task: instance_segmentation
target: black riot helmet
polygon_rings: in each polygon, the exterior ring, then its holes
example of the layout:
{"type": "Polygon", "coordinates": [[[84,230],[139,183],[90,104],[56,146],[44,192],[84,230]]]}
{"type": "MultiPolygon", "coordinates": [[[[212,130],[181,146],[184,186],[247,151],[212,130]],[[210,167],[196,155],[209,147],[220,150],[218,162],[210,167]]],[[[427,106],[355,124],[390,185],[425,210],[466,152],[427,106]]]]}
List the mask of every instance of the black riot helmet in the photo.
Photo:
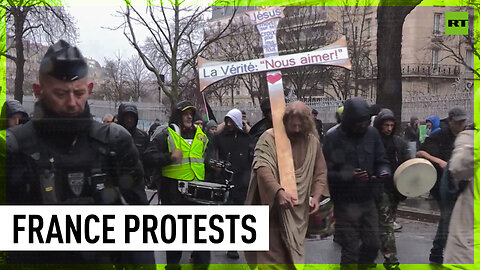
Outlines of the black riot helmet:
{"type": "Polygon", "coordinates": [[[64,40],[60,40],[49,47],[41,62],[39,71],[40,75],[48,75],[62,81],[75,81],[88,75],[88,66],[83,56],[78,48],[72,46],[64,40]]]}

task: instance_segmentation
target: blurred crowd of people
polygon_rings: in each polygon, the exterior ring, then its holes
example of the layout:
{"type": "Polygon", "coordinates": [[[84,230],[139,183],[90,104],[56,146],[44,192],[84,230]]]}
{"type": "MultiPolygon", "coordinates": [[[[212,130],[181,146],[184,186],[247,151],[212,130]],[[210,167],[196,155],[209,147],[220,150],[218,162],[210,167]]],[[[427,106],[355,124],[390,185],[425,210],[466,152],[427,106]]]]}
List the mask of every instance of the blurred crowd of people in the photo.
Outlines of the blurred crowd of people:
{"type": "MultiPolygon", "coordinates": [[[[433,115],[425,119],[426,127],[423,131],[418,117],[412,116],[407,127],[402,131],[397,117],[389,108],[375,108],[359,97],[349,99],[335,113],[337,124],[325,132],[317,111],[298,101],[288,104],[282,119],[291,148],[298,194],[291,194],[281,186],[270,100],[266,98],[259,104],[264,118],[251,126],[245,112],[235,108],[231,109],[218,124],[215,119],[204,120],[192,102],[185,100],[176,104],[168,122],[162,124],[157,118],[147,132],[137,128],[140,113],[133,103],[121,103],[115,115],[106,113],[101,124],[92,120],[87,101],[94,85],[88,79],[87,65],[79,50],[62,40],[50,47],[40,65],[38,84],[33,85],[37,99],[33,115],[29,116],[18,101],[8,99],[2,109],[2,130],[6,129],[7,173],[7,204],[148,204],[143,185],[157,190],[160,205],[198,205],[203,203],[185,197],[184,184],[212,182],[225,187],[225,168],[212,161],[222,161],[233,174],[224,204],[264,204],[270,207],[270,251],[246,252],[249,264],[296,264],[304,262],[304,240],[307,233],[310,215],[318,211],[323,200],[332,199],[335,224],[334,241],[341,246],[341,268],[374,268],[378,252],[383,255],[385,269],[400,269],[394,233],[402,228],[396,221],[398,203],[407,198],[397,190],[393,177],[395,170],[405,161],[415,157],[428,159],[437,170],[437,182],[429,193],[440,205],[441,217],[429,259],[433,263],[473,263],[473,127],[467,128],[467,113],[461,108],[452,108],[445,120],[433,115]]],[[[69,256],[60,257],[51,252],[8,252],[7,261],[19,263],[154,263],[153,252],[144,251],[118,255],[100,252],[63,252],[69,256]]],[[[199,268],[207,269],[211,259],[209,251],[193,251],[191,261],[199,268]]],[[[182,251],[167,251],[167,269],[179,269],[182,251]]],[[[241,255],[236,251],[227,251],[226,256],[236,260],[241,255]]]]}

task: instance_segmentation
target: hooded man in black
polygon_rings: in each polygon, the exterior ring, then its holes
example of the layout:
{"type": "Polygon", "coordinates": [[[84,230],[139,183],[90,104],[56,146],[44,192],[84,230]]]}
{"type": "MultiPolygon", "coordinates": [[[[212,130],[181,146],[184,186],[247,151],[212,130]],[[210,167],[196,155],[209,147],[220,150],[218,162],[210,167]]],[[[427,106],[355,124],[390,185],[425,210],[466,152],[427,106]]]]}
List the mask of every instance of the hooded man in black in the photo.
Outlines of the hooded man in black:
{"type": "MultiPolygon", "coordinates": [[[[386,269],[397,269],[399,263],[396,254],[396,246],[394,232],[394,224],[396,217],[396,211],[400,200],[404,200],[406,198],[398,192],[394,184],[392,175],[379,184],[377,201],[377,205],[379,216],[379,223],[381,232],[380,236],[381,242],[381,251],[385,259],[384,265],[386,269]]],[[[398,168],[398,166],[410,158],[408,147],[407,143],[401,138],[395,134],[397,126],[393,112],[388,109],[382,109],[375,119],[374,126],[379,132],[386,152],[387,158],[390,163],[392,173],[398,168]]]]}
{"type": "Polygon", "coordinates": [[[138,111],[136,105],[129,103],[121,103],[118,109],[118,124],[122,126],[129,131],[139,152],[140,155],[142,155],[146,149],[148,145],[149,141],[149,135],[145,132],[137,128],[138,120],[138,111]]]}
{"type": "Polygon", "coordinates": [[[323,150],[328,170],[327,176],[332,200],[334,204],[334,214],[336,218],[335,236],[337,241],[342,247],[341,263],[343,268],[347,268],[353,264],[360,264],[364,267],[374,263],[380,246],[377,210],[374,199],[375,184],[391,174],[389,163],[385,155],[385,150],[377,130],[370,126],[371,111],[367,103],[362,98],[353,98],[345,101],[342,124],[338,128],[326,135],[323,150]]]}
{"type": "Polygon", "coordinates": [[[272,118],[271,106],[269,98],[266,98],[261,101],[260,107],[263,115],[263,118],[251,127],[249,133],[252,139],[251,140],[251,146],[254,150],[256,144],[258,141],[261,135],[267,130],[273,127],[272,118]]]}
{"type": "Polygon", "coordinates": [[[27,113],[20,102],[16,100],[7,100],[5,103],[5,110],[7,124],[7,128],[8,128],[21,124],[25,123],[28,119],[28,115],[27,113]]]}

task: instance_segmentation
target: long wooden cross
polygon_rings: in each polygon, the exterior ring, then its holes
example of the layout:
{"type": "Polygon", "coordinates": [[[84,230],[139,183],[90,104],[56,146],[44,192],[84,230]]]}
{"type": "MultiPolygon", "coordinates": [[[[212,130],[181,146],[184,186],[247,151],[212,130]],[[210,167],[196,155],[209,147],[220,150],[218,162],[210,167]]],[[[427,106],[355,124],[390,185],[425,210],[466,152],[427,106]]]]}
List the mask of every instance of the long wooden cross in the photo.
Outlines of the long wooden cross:
{"type": "Polygon", "coordinates": [[[344,36],[334,43],[325,47],[309,52],[286,55],[279,56],[276,34],[279,20],[283,17],[283,7],[269,7],[269,8],[246,13],[250,16],[253,23],[256,24],[261,36],[264,54],[265,58],[249,60],[237,62],[229,62],[209,61],[200,57],[198,59],[198,66],[200,82],[200,91],[204,91],[206,87],[215,82],[233,76],[258,72],[267,72],[267,77],[269,94],[272,113],[272,118],[280,180],[280,185],[289,193],[294,197],[294,201],[298,204],[298,197],[292,153],[291,145],[285,130],[282,119],[285,111],[285,101],[281,69],[286,68],[309,65],[332,65],[342,67],[347,69],[351,69],[351,64],[348,55],[346,40],[344,36]]]}

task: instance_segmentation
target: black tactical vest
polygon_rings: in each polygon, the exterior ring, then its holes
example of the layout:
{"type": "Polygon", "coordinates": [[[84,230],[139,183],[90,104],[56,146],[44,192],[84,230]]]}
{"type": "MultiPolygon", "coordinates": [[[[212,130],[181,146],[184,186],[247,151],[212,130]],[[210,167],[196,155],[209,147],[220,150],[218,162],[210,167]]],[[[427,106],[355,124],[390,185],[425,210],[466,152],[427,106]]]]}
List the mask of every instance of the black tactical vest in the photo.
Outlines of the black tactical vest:
{"type": "Polygon", "coordinates": [[[18,196],[32,196],[26,201],[44,204],[113,204],[120,203],[121,197],[117,190],[115,181],[118,169],[115,160],[115,153],[108,140],[111,129],[97,122],[93,122],[89,131],[81,134],[76,137],[71,146],[66,149],[59,149],[54,145],[54,140],[46,140],[37,134],[31,121],[19,129],[10,129],[18,142],[21,159],[26,166],[24,176],[18,175],[14,176],[25,185],[26,194],[18,194],[18,196]]]}

